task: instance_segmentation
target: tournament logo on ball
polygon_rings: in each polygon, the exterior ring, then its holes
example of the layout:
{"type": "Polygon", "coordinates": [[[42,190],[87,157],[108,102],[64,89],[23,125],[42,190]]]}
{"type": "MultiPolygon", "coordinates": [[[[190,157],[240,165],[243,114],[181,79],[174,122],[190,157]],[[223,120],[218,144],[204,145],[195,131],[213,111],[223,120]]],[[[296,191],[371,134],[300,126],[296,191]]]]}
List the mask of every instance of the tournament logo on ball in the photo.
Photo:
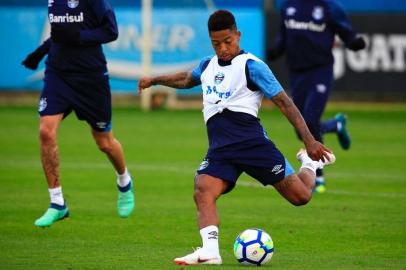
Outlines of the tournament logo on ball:
{"type": "Polygon", "coordinates": [[[319,20],[323,18],[324,16],[324,14],[323,7],[319,6],[315,6],[313,10],[312,15],[315,20],[319,20]]]}
{"type": "Polygon", "coordinates": [[[41,98],[39,102],[39,104],[38,111],[41,112],[47,107],[47,103],[46,98],[41,98]]]}
{"type": "Polygon", "coordinates": [[[225,76],[224,73],[220,72],[216,74],[214,80],[215,85],[219,85],[224,79],[225,76]]]}
{"type": "Polygon", "coordinates": [[[73,9],[77,7],[79,4],[79,0],[67,0],[67,4],[69,8],[73,9]]]}

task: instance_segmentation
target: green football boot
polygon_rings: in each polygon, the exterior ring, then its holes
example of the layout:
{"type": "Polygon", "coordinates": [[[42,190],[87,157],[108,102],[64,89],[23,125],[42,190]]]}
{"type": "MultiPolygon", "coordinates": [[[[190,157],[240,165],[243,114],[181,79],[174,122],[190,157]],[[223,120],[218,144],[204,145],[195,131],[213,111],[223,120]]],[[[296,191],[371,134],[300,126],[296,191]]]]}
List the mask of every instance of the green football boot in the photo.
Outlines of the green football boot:
{"type": "Polygon", "coordinates": [[[35,221],[35,226],[42,227],[46,227],[50,226],[57,221],[62,220],[68,217],[69,217],[69,212],[67,207],[66,204],[62,206],[55,204],[51,203],[50,207],[49,207],[45,213],[45,214],[35,221]]]}
{"type": "Polygon", "coordinates": [[[335,115],[335,120],[336,118],[337,122],[341,124],[339,129],[337,130],[337,134],[339,142],[341,146],[344,150],[348,150],[350,147],[351,143],[351,139],[348,131],[346,127],[347,118],[344,114],[340,113],[339,113],[335,115]]]}
{"type": "Polygon", "coordinates": [[[324,193],[326,190],[326,185],[324,179],[325,178],[317,177],[316,180],[315,187],[313,189],[313,193],[324,193]]]}
{"type": "Polygon", "coordinates": [[[118,207],[118,215],[123,218],[129,217],[131,214],[134,208],[134,204],[135,199],[134,196],[132,180],[131,181],[126,187],[122,187],[118,186],[119,191],[118,194],[117,209],[118,207]]]}

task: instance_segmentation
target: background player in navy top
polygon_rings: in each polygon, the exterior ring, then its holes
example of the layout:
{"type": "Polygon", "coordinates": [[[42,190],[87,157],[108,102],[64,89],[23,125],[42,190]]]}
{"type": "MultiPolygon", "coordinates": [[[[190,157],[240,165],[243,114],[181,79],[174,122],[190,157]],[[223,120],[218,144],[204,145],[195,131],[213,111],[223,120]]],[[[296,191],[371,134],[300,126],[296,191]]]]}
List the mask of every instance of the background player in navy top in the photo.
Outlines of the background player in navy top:
{"type": "Polygon", "coordinates": [[[315,169],[334,162],[335,158],[328,149],[312,136],[297,108],[286,94],[266,64],[251,54],[241,50],[239,43],[241,34],[237,29],[234,17],[229,11],[219,10],[211,15],[208,22],[209,34],[216,56],[205,58],[193,71],[183,72],[161,76],[140,78],[138,92],[153,85],[162,85],[178,88],[188,88],[201,84],[203,92],[203,113],[207,128],[209,143],[209,148],[205,158],[196,172],[194,197],[198,213],[198,223],[203,243],[203,247],[188,255],[174,260],[178,264],[221,264],[222,260],[219,253],[218,236],[219,219],[217,214],[216,201],[221,195],[230,191],[243,171],[265,185],[273,185],[282,196],[294,205],[304,205],[310,200],[315,181],[315,169]],[[289,163],[268,137],[257,116],[261,101],[264,95],[273,101],[302,136],[307,152],[303,150],[298,153],[298,159],[303,163],[297,175],[289,163]]]}
{"type": "Polygon", "coordinates": [[[126,168],[123,150],[120,143],[113,137],[111,119],[111,96],[106,61],[101,44],[115,40],[118,36],[117,24],[113,10],[109,3],[105,0],[48,0],[48,15],[51,26],[51,37],[25,59],[23,63],[27,68],[36,69],[42,58],[47,54],[44,87],[39,101],[41,158],[51,197],[51,205],[42,217],[35,221],[35,225],[40,227],[49,226],[55,222],[68,216],[69,212],[62,194],[59,176],[59,158],[57,140],[57,131],[60,123],[70,112],[74,111],[80,120],[86,120],[92,128],[92,135],[100,150],[106,154],[117,172],[118,194],[118,214],[122,217],[129,217],[134,207],[134,198],[131,177],[126,168]]]}
{"type": "MultiPolygon", "coordinates": [[[[293,101],[302,114],[312,134],[318,141],[323,142],[323,133],[336,132],[342,149],[349,149],[351,141],[346,128],[346,116],[340,112],[333,118],[321,123],[321,117],[325,108],[333,80],[333,66],[334,60],[332,52],[336,33],[348,48],[355,51],[365,48],[365,42],[363,38],[356,35],[342,8],[333,0],[287,0],[282,3],[280,30],[274,48],[270,49],[267,54],[270,61],[274,60],[286,52],[289,69],[290,85],[293,101]]],[[[325,184],[322,170],[318,170],[315,191],[320,192],[325,192],[325,184]]]]}

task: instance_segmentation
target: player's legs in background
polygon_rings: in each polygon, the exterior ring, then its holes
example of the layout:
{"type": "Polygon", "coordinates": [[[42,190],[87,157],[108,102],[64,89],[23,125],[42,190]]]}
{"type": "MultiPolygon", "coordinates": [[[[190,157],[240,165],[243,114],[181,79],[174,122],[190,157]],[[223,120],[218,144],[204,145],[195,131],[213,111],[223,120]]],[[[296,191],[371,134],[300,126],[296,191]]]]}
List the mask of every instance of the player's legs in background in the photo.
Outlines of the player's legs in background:
{"type": "Polygon", "coordinates": [[[117,173],[121,175],[125,173],[126,167],[123,149],[119,141],[113,137],[112,131],[104,132],[94,131],[96,130],[92,129],[92,134],[95,141],[99,149],[106,154],[114,167],[117,173]]]}
{"type": "MultiPolygon", "coordinates": [[[[350,136],[346,127],[347,119],[346,115],[342,113],[337,113],[334,117],[324,121],[320,122],[320,128],[321,134],[330,133],[336,133],[341,147],[345,150],[347,150],[350,148],[351,142],[350,136]]],[[[321,91],[325,86],[327,95],[330,91],[333,81],[333,70],[332,66],[329,66],[318,69],[317,74],[315,78],[317,78],[316,85],[316,91],[321,91]]]]}
{"type": "Polygon", "coordinates": [[[59,114],[55,115],[48,115],[40,117],[39,133],[41,157],[42,165],[48,185],[51,200],[51,204],[45,214],[35,221],[35,225],[38,226],[43,227],[52,225],[55,221],[62,219],[68,216],[69,214],[63,197],[62,190],[59,180],[59,155],[57,141],[57,132],[59,125],[63,118],[63,114],[59,114]]]}
{"type": "Polygon", "coordinates": [[[196,251],[183,257],[177,258],[174,260],[176,264],[221,264],[222,262],[221,257],[219,253],[218,234],[219,219],[216,206],[216,200],[220,197],[222,193],[226,191],[228,187],[228,183],[218,178],[213,177],[206,174],[198,174],[195,179],[194,199],[197,209],[197,213],[198,223],[202,240],[202,248],[197,249],[196,251]]]}
{"type": "MultiPolygon", "coordinates": [[[[318,68],[301,73],[294,73],[293,80],[294,82],[292,92],[293,101],[301,106],[301,113],[310,131],[317,141],[323,142],[321,123],[321,118],[328,100],[332,82],[333,76],[332,66],[327,66],[318,68]]],[[[316,192],[322,193],[326,190],[324,178],[322,169],[318,169],[316,173],[316,184],[314,190],[316,192]]]]}
{"type": "Polygon", "coordinates": [[[114,138],[112,131],[102,132],[97,131],[92,128],[92,134],[95,141],[99,149],[106,154],[116,171],[117,177],[117,183],[119,191],[118,194],[118,202],[117,200],[118,213],[120,217],[128,217],[132,212],[134,208],[134,203],[133,182],[129,173],[126,167],[124,154],[123,149],[119,141],[114,138]]]}
{"type": "Polygon", "coordinates": [[[347,123],[347,116],[342,113],[338,113],[332,118],[322,122],[321,125],[321,130],[322,134],[329,133],[336,133],[339,142],[341,147],[345,150],[349,149],[351,145],[351,138],[346,125],[347,123]]]}
{"type": "Polygon", "coordinates": [[[40,117],[39,136],[40,141],[41,157],[43,168],[47,181],[49,188],[55,188],[60,187],[59,178],[59,154],[57,142],[57,131],[61,122],[63,118],[63,114],[59,114],[57,115],[53,115],[40,117]]]}

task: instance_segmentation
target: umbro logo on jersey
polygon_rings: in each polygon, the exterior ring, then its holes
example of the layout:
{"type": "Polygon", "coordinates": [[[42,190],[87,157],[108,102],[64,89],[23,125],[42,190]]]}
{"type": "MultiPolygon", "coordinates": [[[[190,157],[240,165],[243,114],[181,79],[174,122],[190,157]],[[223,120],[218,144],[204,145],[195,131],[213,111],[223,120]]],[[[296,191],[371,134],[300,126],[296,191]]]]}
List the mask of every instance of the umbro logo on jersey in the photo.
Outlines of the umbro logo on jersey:
{"type": "Polygon", "coordinates": [[[286,15],[289,16],[293,16],[296,12],[296,8],[292,7],[288,7],[286,10],[286,15]]]}
{"type": "Polygon", "coordinates": [[[279,173],[284,171],[283,165],[275,165],[272,170],[272,171],[275,175],[279,174],[279,173]]]}
{"type": "Polygon", "coordinates": [[[54,0],[48,0],[48,7],[52,7],[52,5],[54,2],[54,0]]]}
{"type": "Polygon", "coordinates": [[[77,7],[79,4],[79,0],[67,0],[67,4],[69,8],[73,9],[77,7]]]}

